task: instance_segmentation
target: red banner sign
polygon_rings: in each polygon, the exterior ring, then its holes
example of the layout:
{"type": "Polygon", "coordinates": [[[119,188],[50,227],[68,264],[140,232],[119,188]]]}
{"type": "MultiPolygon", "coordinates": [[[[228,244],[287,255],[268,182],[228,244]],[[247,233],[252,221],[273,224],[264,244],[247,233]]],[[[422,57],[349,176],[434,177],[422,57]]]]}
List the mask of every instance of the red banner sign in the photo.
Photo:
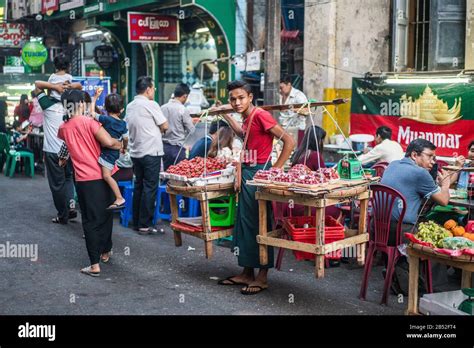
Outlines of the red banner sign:
{"type": "Polygon", "coordinates": [[[144,42],[167,43],[179,43],[179,22],[177,18],[169,16],[166,16],[149,13],[128,12],[128,26],[129,42],[144,42]]]}
{"type": "Polygon", "coordinates": [[[436,155],[451,157],[459,155],[463,155],[467,157],[468,146],[472,140],[473,121],[469,120],[461,120],[452,124],[443,126],[426,124],[421,127],[419,123],[412,120],[401,119],[398,117],[390,116],[359,114],[351,114],[351,134],[375,134],[377,128],[381,126],[387,126],[392,129],[392,140],[397,141],[405,150],[410,142],[418,138],[426,139],[433,143],[437,148],[436,155]]]}
{"type": "Polygon", "coordinates": [[[57,11],[59,8],[59,0],[43,0],[42,3],[42,11],[41,11],[43,14],[49,11],[57,11]]]}

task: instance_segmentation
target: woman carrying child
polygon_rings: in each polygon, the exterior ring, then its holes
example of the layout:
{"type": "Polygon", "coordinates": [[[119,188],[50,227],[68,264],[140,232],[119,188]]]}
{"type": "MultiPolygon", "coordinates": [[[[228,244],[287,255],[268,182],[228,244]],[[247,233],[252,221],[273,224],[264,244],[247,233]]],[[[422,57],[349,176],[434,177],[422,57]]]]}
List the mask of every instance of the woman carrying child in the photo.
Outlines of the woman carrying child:
{"type": "Polygon", "coordinates": [[[113,213],[105,209],[113,202],[112,190],[103,177],[101,167],[98,162],[101,151],[101,146],[117,150],[123,146],[118,140],[111,137],[100,123],[90,117],[85,116],[84,92],[77,90],[68,90],[62,94],[62,102],[66,107],[66,122],[61,125],[58,132],[58,137],[64,141],[71,157],[76,179],[76,188],[82,215],[82,224],[88,253],[90,260],[90,266],[80,269],[82,273],[96,277],[100,275],[100,268],[99,261],[108,262],[112,244],[113,213]]]}

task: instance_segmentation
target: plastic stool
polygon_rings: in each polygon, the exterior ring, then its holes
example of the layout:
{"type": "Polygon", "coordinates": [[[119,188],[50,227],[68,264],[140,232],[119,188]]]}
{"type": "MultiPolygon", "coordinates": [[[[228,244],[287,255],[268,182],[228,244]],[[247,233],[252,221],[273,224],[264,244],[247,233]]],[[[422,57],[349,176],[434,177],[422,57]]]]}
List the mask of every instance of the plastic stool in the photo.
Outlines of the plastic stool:
{"type": "Polygon", "coordinates": [[[184,199],[185,205],[183,210],[179,205],[179,216],[182,217],[197,217],[201,215],[200,204],[200,202],[196,199],[185,197],[184,199]]]}
{"type": "Polygon", "coordinates": [[[8,177],[13,177],[16,167],[17,162],[19,162],[21,158],[25,158],[29,161],[28,165],[25,165],[25,175],[30,176],[32,179],[34,176],[34,154],[26,151],[20,151],[10,150],[7,154],[6,164],[5,169],[5,175],[10,176],[8,177]]]}
{"type": "Polygon", "coordinates": [[[120,211],[120,224],[125,227],[128,227],[129,223],[132,219],[133,215],[133,194],[134,186],[133,181],[118,181],[118,185],[122,190],[122,195],[126,201],[125,208],[120,211]]]}
{"type": "MultiPolygon", "coordinates": [[[[159,185],[158,188],[156,199],[155,211],[153,219],[153,224],[157,224],[158,220],[162,220],[171,221],[172,217],[170,205],[170,200],[169,195],[166,191],[166,185],[159,185]]],[[[181,210],[179,203],[183,196],[176,196],[178,204],[178,209],[181,210]]]]}

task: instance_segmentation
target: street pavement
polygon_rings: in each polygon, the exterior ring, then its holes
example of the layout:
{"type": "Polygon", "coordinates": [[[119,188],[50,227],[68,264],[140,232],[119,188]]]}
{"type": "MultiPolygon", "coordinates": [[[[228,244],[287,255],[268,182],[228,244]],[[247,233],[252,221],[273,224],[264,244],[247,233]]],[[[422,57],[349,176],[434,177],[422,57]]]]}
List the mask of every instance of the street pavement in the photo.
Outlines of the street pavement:
{"type": "Polygon", "coordinates": [[[370,315],[402,315],[408,302],[391,294],[388,307],[379,304],[382,294],[383,280],[380,266],[373,268],[366,301],[357,299],[364,269],[354,263],[344,264],[340,267],[327,269],[325,279],[315,279],[313,262],[296,260],[291,252],[285,252],[282,271],[271,270],[269,278],[269,289],[257,295],[249,296],[240,295],[240,286],[218,286],[217,280],[236,274],[240,271],[235,258],[228,247],[214,246],[214,257],[208,261],[204,255],[203,241],[183,234],[183,247],[174,247],[173,235],[167,223],[160,223],[158,227],[164,229],[164,234],[141,236],[131,229],[122,227],[117,217],[114,222],[113,243],[113,255],[109,264],[101,264],[101,277],[95,278],[79,273],[79,269],[89,264],[80,219],[67,225],[59,225],[49,222],[56,215],[46,178],[38,175],[31,179],[18,174],[10,179],[0,174],[0,244],[38,244],[38,258],[35,262],[27,258],[6,257],[0,258],[0,315],[370,315]]]}

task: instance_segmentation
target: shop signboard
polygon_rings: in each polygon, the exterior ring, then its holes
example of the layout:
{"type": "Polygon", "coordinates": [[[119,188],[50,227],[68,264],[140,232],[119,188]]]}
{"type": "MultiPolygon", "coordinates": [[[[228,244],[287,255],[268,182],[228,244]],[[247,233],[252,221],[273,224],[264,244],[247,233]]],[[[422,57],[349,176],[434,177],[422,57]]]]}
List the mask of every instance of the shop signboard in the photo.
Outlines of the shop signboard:
{"type": "Polygon", "coordinates": [[[128,22],[128,30],[129,42],[134,43],[143,43],[147,42],[154,43],[179,43],[180,40],[179,35],[179,22],[176,17],[160,15],[151,13],[131,12],[127,12],[128,22]]]}
{"type": "Polygon", "coordinates": [[[48,12],[48,13],[52,13],[53,11],[57,11],[59,8],[59,0],[42,0],[42,11],[40,11],[44,14],[48,12]]]}
{"type": "Polygon", "coordinates": [[[42,10],[42,0],[30,0],[29,3],[29,14],[31,15],[40,13],[42,10]]]}
{"type": "Polygon", "coordinates": [[[26,42],[28,37],[26,29],[24,24],[15,23],[1,22],[0,25],[0,47],[22,47],[26,42]]]}
{"type": "Polygon", "coordinates": [[[100,86],[103,90],[99,98],[96,103],[97,106],[103,107],[105,103],[105,97],[110,93],[110,77],[106,77],[102,78],[98,77],[74,77],[72,82],[80,82],[83,87],[83,91],[87,92],[92,98],[94,96],[95,92],[100,86]]]}
{"type": "Polygon", "coordinates": [[[66,11],[80,7],[82,7],[85,5],[85,1],[83,0],[71,0],[60,4],[60,11],[66,11]]]}
{"type": "Polygon", "coordinates": [[[24,66],[3,66],[3,72],[4,74],[13,73],[18,73],[22,74],[25,73],[25,69],[24,66]]]}
{"type": "Polygon", "coordinates": [[[38,67],[43,65],[46,61],[48,57],[48,52],[45,46],[39,42],[34,41],[26,43],[22,50],[22,58],[25,64],[32,67],[38,67]]]}
{"type": "Polygon", "coordinates": [[[468,144],[473,140],[474,128],[474,90],[472,85],[467,83],[437,83],[407,84],[387,84],[381,79],[370,79],[354,78],[352,88],[350,134],[375,134],[376,129],[381,126],[388,126],[393,130],[392,139],[398,142],[405,149],[412,140],[422,138],[429,140],[437,147],[436,153],[440,156],[466,155],[468,144]]]}

